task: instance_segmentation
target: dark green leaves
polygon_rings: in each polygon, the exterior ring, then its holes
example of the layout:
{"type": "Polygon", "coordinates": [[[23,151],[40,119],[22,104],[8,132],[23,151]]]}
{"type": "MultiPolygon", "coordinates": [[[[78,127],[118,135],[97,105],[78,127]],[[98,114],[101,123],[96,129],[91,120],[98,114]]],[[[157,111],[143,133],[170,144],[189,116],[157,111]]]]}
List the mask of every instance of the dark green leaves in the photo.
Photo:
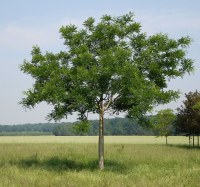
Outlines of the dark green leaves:
{"type": "Polygon", "coordinates": [[[190,92],[187,94],[185,94],[186,99],[183,101],[183,105],[179,108],[177,109],[178,111],[176,124],[176,128],[179,133],[183,133],[191,135],[199,135],[200,133],[200,107],[199,109],[200,103],[200,92],[196,91],[194,92],[190,92]]]}
{"type": "Polygon", "coordinates": [[[192,40],[188,37],[183,37],[177,40],[171,39],[165,34],[157,34],[152,36],[148,36],[141,32],[141,27],[140,23],[135,22],[133,13],[129,13],[118,17],[113,17],[105,14],[97,24],[94,18],[88,18],[83,24],[83,29],[79,30],[76,26],[72,25],[62,26],[60,30],[61,37],[63,38],[66,50],[56,54],[48,52],[42,54],[39,47],[33,47],[31,54],[33,58],[29,61],[25,61],[21,66],[21,70],[34,78],[35,82],[32,89],[25,92],[25,97],[21,102],[25,107],[34,106],[40,102],[44,101],[54,106],[54,109],[48,117],[57,120],[78,111],[80,120],[86,120],[86,114],[90,112],[97,113],[108,110],[111,112],[118,112],[123,111],[128,113],[130,117],[136,116],[141,117],[148,111],[150,111],[155,105],[167,103],[171,100],[178,97],[178,93],[172,90],[166,91],[168,80],[184,75],[187,72],[191,72],[193,68],[193,61],[186,58],[186,49],[192,40]]]}
{"type": "Polygon", "coordinates": [[[83,120],[81,121],[76,123],[74,127],[75,132],[80,133],[78,134],[84,133],[88,133],[90,129],[91,123],[87,120],[83,120]]]}

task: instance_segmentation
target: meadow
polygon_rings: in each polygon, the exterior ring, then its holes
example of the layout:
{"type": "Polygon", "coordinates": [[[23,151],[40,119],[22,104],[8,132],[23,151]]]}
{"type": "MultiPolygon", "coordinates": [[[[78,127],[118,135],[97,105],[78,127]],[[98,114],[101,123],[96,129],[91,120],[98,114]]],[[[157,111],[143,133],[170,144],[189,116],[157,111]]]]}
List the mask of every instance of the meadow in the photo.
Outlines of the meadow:
{"type": "Polygon", "coordinates": [[[98,147],[97,142],[99,137],[66,137],[44,136],[33,137],[25,136],[20,136],[10,137],[2,136],[0,139],[0,186],[18,187],[41,186],[57,186],[61,187],[70,186],[110,186],[116,187],[131,186],[146,187],[150,186],[154,187],[165,186],[189,186],[194,187],[200,185],[200,149],[196,148],[195,149],[188,147],[188,138],[184,137],[169,137],[169,145],[165,146],[165,138],[157,138],[149,136],[146,137],[142,136],[111,136],[105,137],[105,171],[98,171],[98,156],[97,151],[98,147]]]}

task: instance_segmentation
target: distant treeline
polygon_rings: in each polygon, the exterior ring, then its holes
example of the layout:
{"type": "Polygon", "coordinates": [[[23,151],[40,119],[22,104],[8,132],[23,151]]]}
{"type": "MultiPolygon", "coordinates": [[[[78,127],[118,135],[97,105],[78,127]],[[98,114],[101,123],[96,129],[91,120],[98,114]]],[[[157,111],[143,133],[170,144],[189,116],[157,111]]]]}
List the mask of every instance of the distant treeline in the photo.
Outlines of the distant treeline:
{"type": "MultiPolygon", "coordinates": [[[[105,119],[104,123],[105,127],[104,133],[106,134],[104,135],[153,135],[153,132],[144,128],[139,125],[138,125],[136,121],[130,120],[127,118],[115,118],[113,119],[105,119]]],[[[98,135],[98,129],[99,121],[97,120],[92,120],[90,121],[91,125],[88,132],[86,133],[76,132],[74,128],[74,124],[67,125],[63,124],[61,124],[55,127],[53,134],[57,136],[64,136],[83,135],[90,135],[88,136],[98,135]]]]}
{"type": "Polygon", "coordinates": [[[0,132],[0,136],[41,136],[48,135],[52,135],[52,132],[47,132],[33,131],[25,131],[23,132],[0,132]]]}
{"type": "Polygon", "coordinates": [[[0,135],[6,136],[11,135],[9,136],[16,135],[52,135],[52,133],[54,129],[57,125],[61,125],[58,123],[39,123],[37,124],[31,124],[13,125],[0,125],[0,135]]]}
{"type": "MultiPolygon", "coordinates": [[[[94,135],[98,135],[98,125],[99,121],[97,120],[91,120],[90,122],[91,124],[89,129],[87,133],[77,132],[76,131],[74,127],[76,123],[44,123],[34,124],[12,125],[0,125],[0,135],[11,135],[9,136],[16,135],[45,135],[66,136],[83,135],[87,135],[91,136],[94,135]]],[[[105,119],[105,135],[154,135],[154,134],[151,130],[143,128],[142,126],[138,125],[136,121],[128,119],[129,118],[116,118],[112,119],[105,119]]]]}

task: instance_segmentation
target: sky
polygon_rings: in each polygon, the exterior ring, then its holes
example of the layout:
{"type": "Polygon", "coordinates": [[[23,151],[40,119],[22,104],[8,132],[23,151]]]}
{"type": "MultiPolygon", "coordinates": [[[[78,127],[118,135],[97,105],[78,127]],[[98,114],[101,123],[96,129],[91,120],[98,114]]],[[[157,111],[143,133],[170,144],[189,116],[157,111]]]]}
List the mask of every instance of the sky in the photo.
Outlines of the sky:
{"type": "MultiPolygon", "coordinates": [[[[136,0],[95,0],[33,0],[0,0],[0,124],[5,125],[9,125],[31,123],[40,123],[47,122],[45,118],[47,114],[51,111],[52,107],[42,103],[31,110],[23,108],[19,103],[23,96],[23,92],[32,87],[33,79],[20,71],[19,66],[23,63],[24,59],[30,60],[30,52],[33,45],[39,45],[44,53],[46,51],[57,52],[64,49],[63,40],[60,38],[59,29],[62,25],[74,24],[81,28],[82,22],[89,17],[93,17],[98,21],[102,15],[107,14],[114,16],[120,16],[130,12],[134,12],[136,21],[141,23],[143,31],[150,35],[158,33],[167,33],[169,37],[177,39],[183,36],[189,36],[194,40],[188,50],[187,56],[195,61],[195,69],[194,73],[187,75],[182,79],[180,78],[173,80],[169,83],[169,89],[178,90],[181,92],[180,99],[167,105],[158,107],[157,109],[166,108],[170,108],[175,109],[180,106],[184,98],[184,94],[190,91],[200,90],[200,0],[136,0]]],[[[68,117],[65,121],[72,121],[76,120],[76,115],[68,117]]],[[[92,119],[97,116],[91,116],[92,119]]]]}

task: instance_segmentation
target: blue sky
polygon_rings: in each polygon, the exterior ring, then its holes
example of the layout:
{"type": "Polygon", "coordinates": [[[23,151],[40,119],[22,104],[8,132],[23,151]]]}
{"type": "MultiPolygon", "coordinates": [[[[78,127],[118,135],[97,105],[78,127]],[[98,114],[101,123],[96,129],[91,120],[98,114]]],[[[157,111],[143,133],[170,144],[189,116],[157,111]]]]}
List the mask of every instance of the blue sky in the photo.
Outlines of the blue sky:
{"type": "MultiPolygon", "coordinates": [[[[190,36],[194,40],[188,51],[188,57],[194,59],[196,69],[194,73],[189,76],[187,75],[182,79],[176,79],[169,84],[169,88],[179,90],[182,92],[180,99],[163,107],[169,107],[174,109],[180,106],[184,93],[198,89],[199,91],[200,83],[200,33],[200,0],[194,0],[190,1],[186,0],[145,0],[103,0],[99,1],[85,0],[75,0],[71,1],[67,0],[16,0],[0,0],[0,91],[0,124],[17,124],[45,122],[45,117],[52,108],[43,103],[39,105],[31,111],[23,109],[18,103],[23,96],[23,92],[32,86],[33,80],[28,76],[19,71],[19,65],[22,64],[24,59],[30,59],[30,52],[33,45],[39,45],[43,51],[51,51],[56,52],[64,48],[58,31],[61,26],[72,23],[80,27],[83,21],[89,17],[93,17],[97,20],[104,14],[109,14],[115,16],[119,16],[131,11],[135,13],[135,20],[141,23],[144,32],[150,35],[161,32],[166,33],[173,38],[178,38],[182,36],[190,36]]],[[[75,120],[75,116],[70,116],[68,121],[75,120]]]]}

